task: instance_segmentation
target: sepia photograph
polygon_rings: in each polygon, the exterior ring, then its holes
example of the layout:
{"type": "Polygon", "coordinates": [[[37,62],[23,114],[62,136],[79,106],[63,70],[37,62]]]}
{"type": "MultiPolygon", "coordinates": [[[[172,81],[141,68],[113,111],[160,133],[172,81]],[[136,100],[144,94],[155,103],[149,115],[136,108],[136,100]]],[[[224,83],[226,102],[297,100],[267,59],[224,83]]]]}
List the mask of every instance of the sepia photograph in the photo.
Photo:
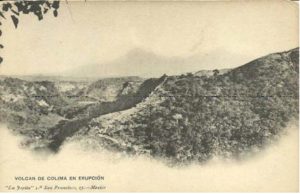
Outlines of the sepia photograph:
{"type": "Polygon", "coordinates": [[[81,0],[45,0],[41,1],[25,0],[2,0],[0,4],[0,192],[299,192],[299,3],[286,0],[217,1],[115,1],[81,0]]]}

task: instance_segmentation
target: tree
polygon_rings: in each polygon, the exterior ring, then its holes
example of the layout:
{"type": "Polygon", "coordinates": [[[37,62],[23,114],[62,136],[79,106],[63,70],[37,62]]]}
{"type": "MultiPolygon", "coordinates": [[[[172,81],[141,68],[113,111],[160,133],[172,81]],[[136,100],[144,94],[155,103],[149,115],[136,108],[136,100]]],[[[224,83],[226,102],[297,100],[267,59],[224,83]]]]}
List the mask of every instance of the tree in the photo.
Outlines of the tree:
{"type": "Polygon", "coordinates": [[[216,70],[213,70],[213,75],[216,76],[220,74],[218,73],[220,73],[218,69],[214,69],[216,70]]]}
{"type": "MultiPolygon", "coordinates": [[[[6,1],[0,0],[1,4],[0,14],[0,18],[5,19],[9,18],[10,17],[16,29],[18,27],[20,14],[27,14],[31,13],[35,15],[38,19],[38,20],[42,20],[45,14],[46,14],[51,10],[53,10],[53,14],[56,18],[58,15],[58,11],[60,3],[59,0],[50,1],[48,0],[42,0],[38,1],[26,0],[6,1]]],[[[0,64],[2,63],[3,59],[0,55],[0,64]]],[[[1,43],[0,45],[0,49],[3,49],[4,47],[1,43]]],[[[1,27],[0,30],[0,35],[1,37],[2,33],[1,27]]],[[[0,28],[2,25],[2,22],[0,21],[0,28]]]]}

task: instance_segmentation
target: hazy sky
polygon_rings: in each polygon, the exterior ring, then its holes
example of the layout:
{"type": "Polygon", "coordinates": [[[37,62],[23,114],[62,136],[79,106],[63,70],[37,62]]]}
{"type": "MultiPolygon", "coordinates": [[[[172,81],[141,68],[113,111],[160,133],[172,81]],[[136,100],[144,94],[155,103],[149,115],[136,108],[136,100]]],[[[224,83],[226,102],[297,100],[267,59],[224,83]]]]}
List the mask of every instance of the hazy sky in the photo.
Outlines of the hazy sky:
{"type": "MultiPolygon", "coordinates": [[[[21,16],[18,29],[14,29],[11,19],[3,21],[1,41],[5,47],[1,51],[4,61],[0,68],[0,74],[50,74],[69,71],[91,65],[101,68],[107,63],[124,58],[132,50],[138,48],[162,57],[170,58],[175,57],[182,59],[198,56],[199,60],[202,56],[209,56],[202,65],[201,61],[179,69],[179,70],[212,69],[220,67],[224,68],[240,65],[248,61],[267,54],[291,49],[298,46],[298,9],[295,3],[279,1],[208,2],[125,2],[72,2],[67,3],[62,2],[57,19],[50,12],[43,21],[38,21],[36,17],[32,15],[21,16]],[[221,58],[227,59],[220,65],[221,58]]],[[[146,70],[151,76],[151,68],[137,68],[135,65],[132,69],[128,68],[128,73],[134,69],[137,73],[144,74],[146,70]]],[[[110,74],[126,74],[126,71],[118,72],[118,67],[111,68],[106,66],[106,72],[113,72],[110,74]]],[[[164,71],[177,72],[170,68],[160,68],[164,71]]],[[[154,73],[161,73],[158,69],[154,73]]]]}

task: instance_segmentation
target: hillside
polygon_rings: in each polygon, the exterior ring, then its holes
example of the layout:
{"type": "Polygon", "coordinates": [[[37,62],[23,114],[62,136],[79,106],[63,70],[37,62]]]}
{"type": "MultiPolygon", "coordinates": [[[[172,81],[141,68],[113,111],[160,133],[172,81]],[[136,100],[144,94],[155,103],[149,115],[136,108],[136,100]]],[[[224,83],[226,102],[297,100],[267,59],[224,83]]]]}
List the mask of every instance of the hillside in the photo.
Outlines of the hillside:
{"type": "Polygon", "coordinates": [[[298,80],[299,76],[298,71],[299,64],[298,57],[298,48],[286,52],[272,54],[253,61],[223,74],[211,76],[199,76],[191,74],[176,76],[170,76],[146,99],[135,108],[92,120],[89,125],[91,128],[84,138],[93,140],[93,144],[98,143],[108,149],[120,151],[121,150],[129,154],[147,154],[155,157],[164,158],[175,162],[206,161],[216,155],[220,155],[224,157],[241,157],[247,153],[260,150],[270,142],[279,138],[283,129],[289,121],[298,118],[298,80]]]}

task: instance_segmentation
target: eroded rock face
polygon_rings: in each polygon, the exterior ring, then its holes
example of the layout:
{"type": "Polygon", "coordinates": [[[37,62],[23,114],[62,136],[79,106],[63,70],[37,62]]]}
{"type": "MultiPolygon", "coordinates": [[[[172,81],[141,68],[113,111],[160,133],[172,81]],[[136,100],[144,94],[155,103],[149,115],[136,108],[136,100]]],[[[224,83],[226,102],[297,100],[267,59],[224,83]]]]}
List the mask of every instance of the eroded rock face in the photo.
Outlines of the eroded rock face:
{"type": "Polygon", "coordinates": [[[122,93],[125,95],[128,93],[134,93],[138,88],[141,83],[142,85],[143,79],[137,77],[125,77],[123,78],[108,78],[97,81],[91,84],[84,90],[84,94],[96,99],[107,102],[108,101],[113,101],[117,99],[122,93]]]}

